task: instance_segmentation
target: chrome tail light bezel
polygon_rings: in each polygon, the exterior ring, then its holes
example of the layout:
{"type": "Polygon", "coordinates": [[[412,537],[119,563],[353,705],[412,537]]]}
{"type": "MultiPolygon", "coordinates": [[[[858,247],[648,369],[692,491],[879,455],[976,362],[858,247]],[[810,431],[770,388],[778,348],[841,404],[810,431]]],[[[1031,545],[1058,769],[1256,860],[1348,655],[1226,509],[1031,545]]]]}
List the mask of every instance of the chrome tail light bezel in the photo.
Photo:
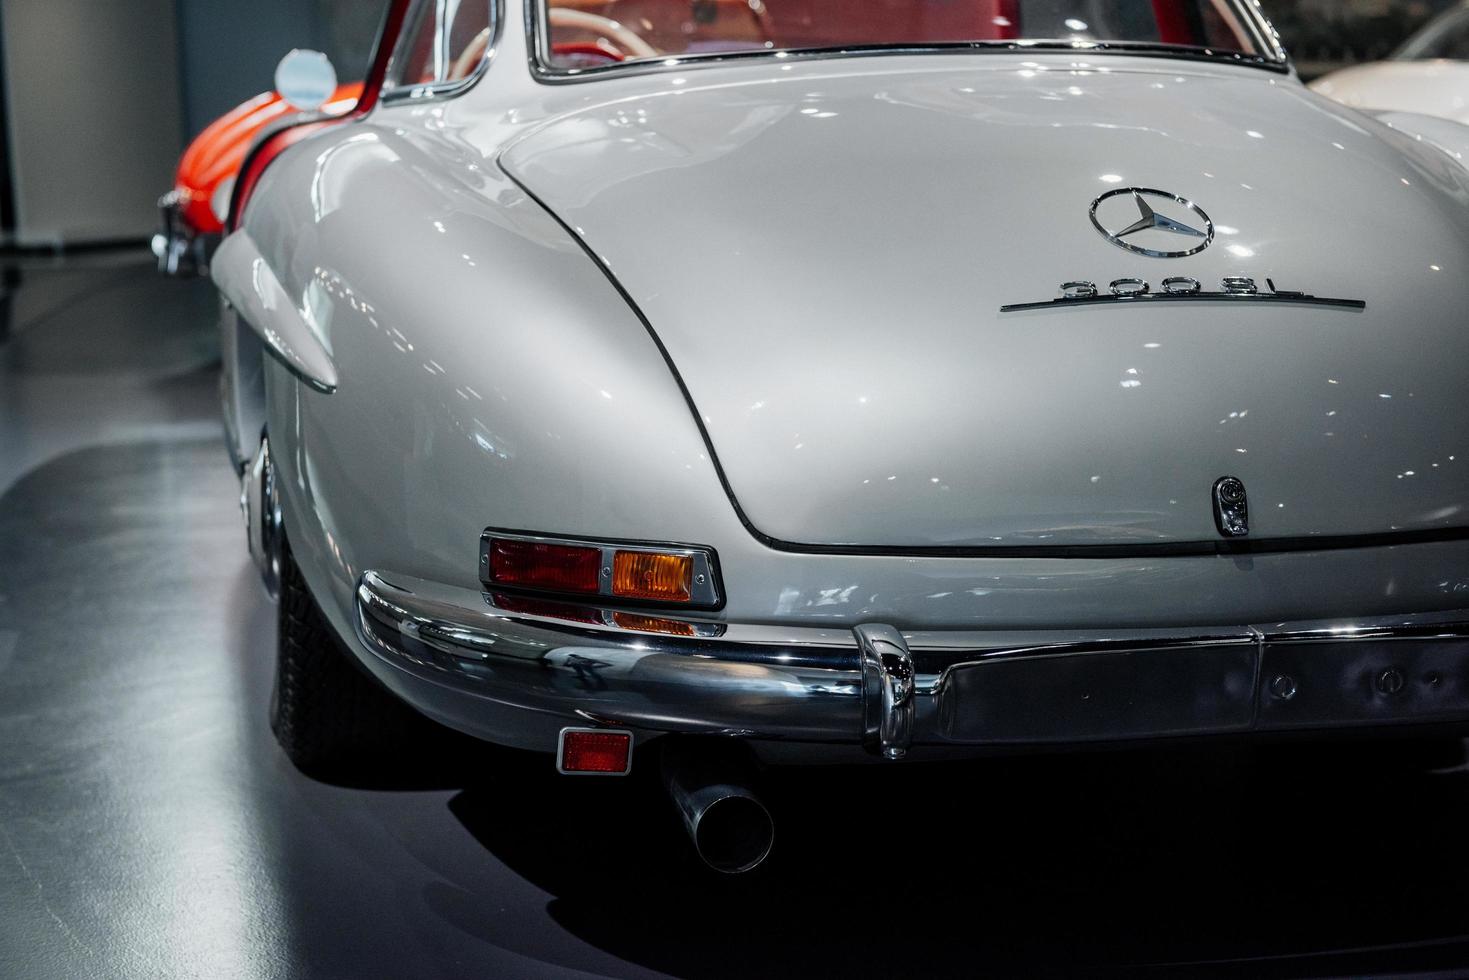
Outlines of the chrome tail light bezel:
{"type": "Polygon", "coordinates": [[[479,579],[484,588],[505,592],[583,600],[596,599],[601,604],[688,610],[719,610],[725,602],[716,551],[710,547],[675,543],[638,541],[577,536],[564,536],[486,527],[480,538],[479,579]],[[601,552],[597,592],[542,589],[495,581],[491,575],[491,547],[496,540],[569,547],[594,548],[601,552]],[[628,597],[613,592],[614,559],[618,552],[682,556],[690,558],[693,565],[688,602],[628,597]]]}

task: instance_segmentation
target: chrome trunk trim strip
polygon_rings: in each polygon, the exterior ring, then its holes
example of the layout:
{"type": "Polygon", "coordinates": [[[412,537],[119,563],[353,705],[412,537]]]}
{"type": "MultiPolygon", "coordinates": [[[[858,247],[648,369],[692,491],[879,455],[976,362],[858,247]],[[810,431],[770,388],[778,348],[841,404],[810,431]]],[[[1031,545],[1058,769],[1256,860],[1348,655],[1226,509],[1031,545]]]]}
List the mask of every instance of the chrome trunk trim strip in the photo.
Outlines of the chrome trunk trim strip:
{"type": "Polygon", "coordinates": [[[1125,295],[1099,294],[1093,296],[1072,298],[1062,297],[1044,301],[1003,305],[1000,309],[1001,314],[1034,310],[1113,305],[1218,302],[1226,303],[1292,305],[1358,310],[1366,310],[1366,301],[1315,296],[1303,293],[1252,293],[1200,292],[1186,293],[1151,292],[1125,295]]]}

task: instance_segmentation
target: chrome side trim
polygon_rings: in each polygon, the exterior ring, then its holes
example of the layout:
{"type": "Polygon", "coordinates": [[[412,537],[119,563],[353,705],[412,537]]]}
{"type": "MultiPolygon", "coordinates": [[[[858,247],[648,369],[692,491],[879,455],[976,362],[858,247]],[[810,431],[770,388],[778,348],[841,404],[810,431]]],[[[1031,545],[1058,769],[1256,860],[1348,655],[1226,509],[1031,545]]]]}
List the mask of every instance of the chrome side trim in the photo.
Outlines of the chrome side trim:
{"type": "Polygon", "coordinates": [[[862,656],[864,711],[864,741],[869,749],[890,760],[903,759],[912,743],[915,712],[915,674],[913,658],[901,633],[893,627],[881,624],[860,625],[853,630],[862,656]]]}
{"type": "Polygon", "coordinates": [[[326,344],[296,305],[247,231],[242,229],[227,235],[215,254],[211,267],[212,278],[224,297],[238,312],[241,317],[261,338],[269,352],[295,375],[316,391],[331,394],[339,383],[336,367],[326,344]]]}

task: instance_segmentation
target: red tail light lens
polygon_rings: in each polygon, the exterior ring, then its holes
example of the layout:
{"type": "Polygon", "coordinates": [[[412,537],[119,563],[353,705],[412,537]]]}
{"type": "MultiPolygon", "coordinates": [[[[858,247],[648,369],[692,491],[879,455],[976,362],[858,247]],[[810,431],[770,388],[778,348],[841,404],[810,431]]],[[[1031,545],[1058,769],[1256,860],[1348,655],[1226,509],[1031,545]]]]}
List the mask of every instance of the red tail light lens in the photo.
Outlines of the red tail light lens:
{"type": "Polygon", "coordinates": [[[489,549],[489,580],[495,584],[553,591],[596,594],[599,590],[599,577],[602,557],[600,548],[504,539],[492,539],[489,549]]]}

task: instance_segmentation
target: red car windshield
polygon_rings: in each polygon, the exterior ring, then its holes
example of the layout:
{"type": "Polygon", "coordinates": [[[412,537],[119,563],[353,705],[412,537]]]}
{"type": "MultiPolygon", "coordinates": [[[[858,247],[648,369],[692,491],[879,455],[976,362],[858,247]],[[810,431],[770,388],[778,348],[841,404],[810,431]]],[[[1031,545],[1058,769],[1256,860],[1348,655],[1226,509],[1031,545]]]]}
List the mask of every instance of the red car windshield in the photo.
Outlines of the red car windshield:
{"type": "Polygon", "coordinates": [[[684,58],[756,52],[845,48],[1012,44],[1170,48],[1275,63],[1284,59],[1267,25],[1245,0],[546,0],[540,10],[543,63],[557,70],[596,68],[655,58],[684,58]]]}

